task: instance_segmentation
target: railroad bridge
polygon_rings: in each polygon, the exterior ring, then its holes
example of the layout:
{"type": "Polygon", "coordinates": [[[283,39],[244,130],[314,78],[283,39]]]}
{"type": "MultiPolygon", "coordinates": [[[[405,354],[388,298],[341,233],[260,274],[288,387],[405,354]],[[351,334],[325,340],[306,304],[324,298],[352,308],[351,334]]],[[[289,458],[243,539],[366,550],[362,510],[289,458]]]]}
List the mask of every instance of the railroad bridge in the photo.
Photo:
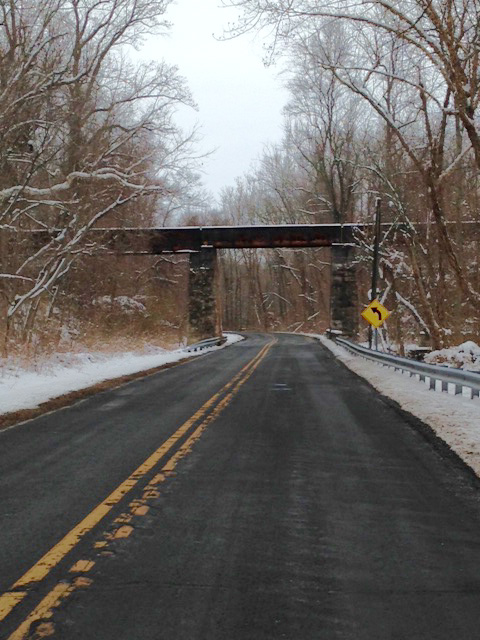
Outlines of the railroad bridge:
{"type": "MultiPolygon", "coordinates": [[[[189,318],[191,334],[200,337],[220,335],[222,330],[218,290],[217,265],[217,249],[269,248],[301,248],[330,247],[331,254],[330,326],[348,336],[354,336],[358,329],[357,289],[355,262],[355,230],[365,231],[374,228],[372,224],[349,224],[339,224],[223,226],[144,228],[93,228],[87,232],[85,242],[99,252],[108,252],[126,255],[157,255],[163,253],[188,253],[190,257],[189,282],[189,318]]],[[[461,222],[462,237],[480,242],[480,222],[473,220],[461,222]]],[[[37,230],[26,232],[40,248],[51,241],[56,231],[37,230]]],[[[381,229],[390,233],[394,225],[394,232],[411,232],[411,227],[401,223],[381,223],[381,229]]],[[[414,223],[416,230],[425,227],[426,223],[414,223]]],[[[446,226],[456,229],[457,222],[447,222],[446,226]]]]}
{"type": "MultiPolygon", "coordinates": [[[[218,249],[281,248],[297,249],[302,248],[329,247],[331,252],[330,326],[348,336],[354,336],[358,330],[358,314],[355,257],[355,231],[373,230],[373,224],[349,224],[340,224],[221,226],[143,228],[93,228],[88,231],[84,240],[97,253],[107,252],[126,255],[157,255],[163,253],[188,253],[190,262],[189,277],[189,318],[191,334],[200,337],[219,335],[222,331],[218,289],[217,266],[217,253],[218,249]]],[[[463,238],[480,241],[480,223],[476,221],[463,221],[461,225],[463,238]]],[[[55,231],[37,230],[26,233],[41,247],[52,240],[55,231]]],[[[386,232],[411,232],[412,226],[400,223],[382,223],[381,228],[386,232]]],[[[416,230],[425,227],[426,223],[414,223],[416,230]]],[[[456,222],[446,222],[447,226],[455,228],[456,222]]]]}
{"type": "Polygon", "coordinates": [[[200,337],[221,335],[222,329],[218,290],[217,265],[217,249],[286,248],[290,249],[324,247],[331,247],[331,327],[351,336],[357,332],[358,325],[357,312],[357,292],[354,262],[354,229],[360,225],[346,224],[314,224],[305,225],[212,226],[144,229],[95,229],[89,232],[89,239],[96,235],[95,242],[115,253],[138,255],[152,255],[168,252],[187,252],[190,256],[189,283],[189,321],[192,334],[200,337]]]}

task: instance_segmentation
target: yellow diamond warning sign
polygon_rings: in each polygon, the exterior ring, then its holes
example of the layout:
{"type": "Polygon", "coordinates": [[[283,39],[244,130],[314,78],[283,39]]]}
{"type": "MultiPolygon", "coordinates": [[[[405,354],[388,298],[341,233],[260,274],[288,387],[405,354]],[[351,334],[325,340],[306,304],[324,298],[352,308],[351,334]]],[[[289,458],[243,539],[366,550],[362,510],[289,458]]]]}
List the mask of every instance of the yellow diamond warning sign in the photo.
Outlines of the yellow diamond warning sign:
{"type": "Polygon", "coordinates": [[[379,328],[391,314],[379,301],[375,299],[364,310],[361,314],[363,318],[376,328],[379,328]]]}

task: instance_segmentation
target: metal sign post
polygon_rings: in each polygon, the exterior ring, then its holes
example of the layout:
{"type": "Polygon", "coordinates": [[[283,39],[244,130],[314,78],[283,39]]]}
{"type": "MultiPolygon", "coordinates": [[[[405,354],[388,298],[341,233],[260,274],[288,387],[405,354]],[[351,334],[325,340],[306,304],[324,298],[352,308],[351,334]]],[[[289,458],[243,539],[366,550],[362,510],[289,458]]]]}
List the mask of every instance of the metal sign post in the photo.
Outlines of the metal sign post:
{"type": "MultiPolygon", "coordinates": [[[[381,204],[382,200],[378,197],[376,200],[375,223],[375,231],[373,253],[372,278],[371,287],[371,293],[370,302],[376,300],[377,295],[378,273],[379,250],[381,227],[381,204]]],[[[369,348],[372,349],[372,342],[373,330],[375,331],[375,347],[378,351],[378,332],[377,328],[373,329],[371,325],[370,324],[368,338],[369,344],[369,348]]]]}

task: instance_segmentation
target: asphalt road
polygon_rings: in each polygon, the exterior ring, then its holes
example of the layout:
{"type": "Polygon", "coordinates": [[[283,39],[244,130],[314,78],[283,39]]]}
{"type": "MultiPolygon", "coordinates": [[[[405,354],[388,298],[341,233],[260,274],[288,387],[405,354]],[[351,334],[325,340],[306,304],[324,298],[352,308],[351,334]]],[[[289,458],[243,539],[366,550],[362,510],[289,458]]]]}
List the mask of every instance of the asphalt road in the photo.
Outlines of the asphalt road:
{"type": "Polygon", "coordinates": [[[416,640],[474,640],[480,636],[480,508],[478,482],[419,425],[370,388],[312,338],[252,335],[244,342],[93,397],[0,434],[0,640],[50,637],[65,640],[416,640]]]}

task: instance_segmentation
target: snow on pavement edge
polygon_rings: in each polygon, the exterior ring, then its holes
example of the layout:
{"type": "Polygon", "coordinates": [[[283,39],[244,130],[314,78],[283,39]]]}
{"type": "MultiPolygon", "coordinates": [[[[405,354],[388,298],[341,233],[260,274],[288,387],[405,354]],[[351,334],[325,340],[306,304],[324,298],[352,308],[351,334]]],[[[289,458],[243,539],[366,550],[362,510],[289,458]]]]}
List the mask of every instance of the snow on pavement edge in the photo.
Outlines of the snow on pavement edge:
{"type": "Polygon", "coordinates": [[[337,358],[358,375],[364,378],[381,393],[397,402],[404,410],[417,417],[432,428],[440,438],[444,440],[474,471],[480,477],[480,401],[437,391],[432,391],[416,379],[353,354],[324,336],[316,334],[307,334],[320,340],[337,358]]]}
{"type": "Polygon", "coordinates": [[[0,414],[35,408],[43,403],[73,391],[77,391],[94,385],[101,382],[144,371],[182,360],[213,352],[244,339],[243,336],[235,334],[225,334],[227,340],[224,345],[206,348],[199,353],[190,353],[181,348],[171,352],[160,348],[152,348],[150,353],[140,354],[132,352],[110,355],[99,353],[72,354],[72,361],[68,363],[68,354],[64,354],[66,362],[49,365],[47,369],[38,371],[30,371],[22,369],[0,375],[0,414]]]}

